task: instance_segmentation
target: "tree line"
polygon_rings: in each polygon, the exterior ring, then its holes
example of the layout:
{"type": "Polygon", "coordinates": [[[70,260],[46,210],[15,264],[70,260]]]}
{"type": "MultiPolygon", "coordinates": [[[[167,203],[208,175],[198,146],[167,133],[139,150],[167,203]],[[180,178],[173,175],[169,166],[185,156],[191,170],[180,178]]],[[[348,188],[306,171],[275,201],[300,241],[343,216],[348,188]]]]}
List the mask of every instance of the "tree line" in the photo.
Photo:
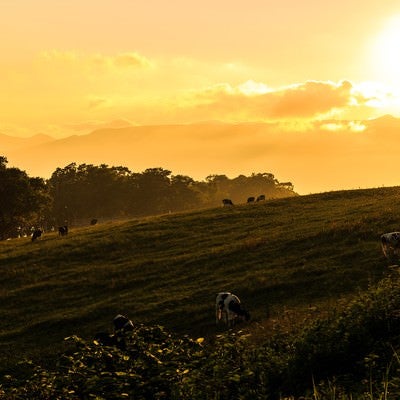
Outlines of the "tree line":
{"type": "Polygon", "coordinates": [[[127,167],[71,163],[63,168],[57,168],[48,180],[37,177],[30,177],[26,172],[14,167],[8,167],[8,159],[0,155],[0,240],[29,233],[32,228],[39,227],[46,230],[63,225],[84,225],[95,219],[117,219],[146,216],[220,206],[223,198],[230,198],[235,203],[245,203],[248,197],[263,194],[268,198],[286,197],[295,195],[294,188],[291,182],[280,182],[270,173],[254,173],[249,176],[240,175],[232,179],[224,175],[208,175],[204,181],[197,181],[186,175],[172,175],[171,171],[161,168],[150,168],[141,173],[131,172],[127,167]]]}

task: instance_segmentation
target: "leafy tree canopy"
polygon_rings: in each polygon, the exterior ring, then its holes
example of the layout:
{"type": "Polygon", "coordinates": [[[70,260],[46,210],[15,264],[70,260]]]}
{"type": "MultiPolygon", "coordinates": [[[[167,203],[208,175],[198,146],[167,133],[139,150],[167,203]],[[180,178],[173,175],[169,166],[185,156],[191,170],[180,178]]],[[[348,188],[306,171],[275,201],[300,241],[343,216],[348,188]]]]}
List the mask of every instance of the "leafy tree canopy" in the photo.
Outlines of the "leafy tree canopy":
{"type": "Polygon", "coordinates": [[[39,226],[44,227],[83,224],[97,218],[110,219],[153,215],[202,208],[219,206],[223,198],[231,198],[235,204],[245,203],[248,196],[257,196],[263,194],[266,198],[283,197],[295,195],[291,182],[280,183],[271,173],[255,173],[247,177],[242,174],[232,180],[225,175],[208,175],[204,181],[199,182],[186,175],[172,175],[171,171],[160,167],[146,169],[141,173],[136,173],[123,166],[115,166],[72,163],[62,168],[57,168],[48,181],[38,178],[32,178],[17,168],[7,168],[7,157],[0,156],[0,240],[17,234],[16,230],[18,226],[39,226]]]}
{"type": "Polygon", "coordinates": [[[4,240],[10,235],[15,234],[19,227],[28,225],[35,226],[44,218],[44,213],[50,202],[50,198],[47,194],[46,184],[42,178],[31,178],[23,171],[17,168],[7,168],[7,158],[0,156],[0,239],[4,240]]]}

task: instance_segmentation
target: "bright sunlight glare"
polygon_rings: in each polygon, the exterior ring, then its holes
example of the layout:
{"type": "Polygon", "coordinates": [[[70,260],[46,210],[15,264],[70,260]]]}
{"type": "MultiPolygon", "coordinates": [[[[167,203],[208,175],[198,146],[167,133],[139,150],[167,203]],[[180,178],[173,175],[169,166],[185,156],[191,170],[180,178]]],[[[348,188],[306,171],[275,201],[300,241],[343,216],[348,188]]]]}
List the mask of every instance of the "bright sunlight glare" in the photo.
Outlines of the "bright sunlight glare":
{"type": "Polygon", "coordinates": [[[375,72],[380,81],[384,82],[393,87],[400,88],[400,73],[399,75],[400,67],[400,15],[396,15],[389,20],[383,30],[378,35],[375,41],[373,53],[372,55],[375,72]]]}

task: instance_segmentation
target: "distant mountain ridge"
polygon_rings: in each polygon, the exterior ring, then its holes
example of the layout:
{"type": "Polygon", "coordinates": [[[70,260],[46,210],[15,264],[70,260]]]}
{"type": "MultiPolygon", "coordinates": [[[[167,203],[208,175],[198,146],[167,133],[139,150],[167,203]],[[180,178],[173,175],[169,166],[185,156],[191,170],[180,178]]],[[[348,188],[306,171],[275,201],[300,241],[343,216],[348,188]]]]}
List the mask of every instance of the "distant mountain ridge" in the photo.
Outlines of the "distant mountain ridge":
{"type": "Polygon", "coordinates": [[[0,154],[7,157],[10,165],[26,170],[29,175],[49,178],[58,167],[62,168],[71,163],[117,166],[124,166],[135,172],[141,172],[148,168],[160,167],[172,171],[173,175],[182,174],[200,181],[213,174],[224,174],[230,177],[261,172],[273,173],[280,182],[292,181],[298,194],[349,188],[389,186],[399,185],[400,181],[393,166],[398,164],[400,119],[388,115],[372,120],[356,121],[365,130],[351,130],[352,121],[325,122],[319,121],[308,131],[294,128],[284,130],[276,123],[223,123],[216,121],[187,124],[137,126],[126,124],[119,127],[97,129],[85,134],[56,139],[46,135],[36,135],[29,138],[17,138],[0,134],[0,154]]]}
{"type": "MultiPolygon", "coordinates": [[[[47,177],[58,167],[62,167],[72,162],[94,164],[122,165],[139,171],[156,166],[173,169],[174,174],[176,169],[185,170],[184,164],[175,162],[176,158],[189,157],[193,160],[199,157],[198,151],[205,151],[209,157],[214,157],[209,150],[215,138],[229,136],[229,132],[238,128],[233,126],[219,123],[199,123],[201,124],[175,125],[132,126],[116,128],[101,128],[84,135],[74,135],[60,139],[55,139],[39,142],[32,139],[18,142],[13,146],[7,146],[7,155],[9,162],[38,176],[47,177]],[[41,160],[32,164],[32,159],[41,160]]],[[[0,148],[3,149],[2,140],[0,136],[0,148]]]]}
{"type": "Polygon", "coordinates": [[[0,134],[0,151],[13,151],[17,149],[22,148],[39,145],[55,140],[54,138],[48,135],[42,134],[37,134],[27,138],[16,137],[1,133],[0,134]]]}

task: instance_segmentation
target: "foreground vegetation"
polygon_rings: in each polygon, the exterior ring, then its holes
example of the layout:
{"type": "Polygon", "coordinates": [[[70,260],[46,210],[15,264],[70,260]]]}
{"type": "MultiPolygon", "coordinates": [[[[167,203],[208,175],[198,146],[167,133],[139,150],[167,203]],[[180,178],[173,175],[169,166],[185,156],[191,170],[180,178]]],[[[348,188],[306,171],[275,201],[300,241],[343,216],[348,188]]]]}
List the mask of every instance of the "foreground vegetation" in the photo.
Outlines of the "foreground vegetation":
{"type": "Polygon", "coordinates": [[[34,398],[32,392],[39,398],[119,398],[124,394],[133,398],[210,398],[214,399],[249,398],[274,398],[304,395],[341,399],[349,393],[360,398],[398,398],[398,351],[400,296],[398,274],[389,275],[388,265],[380,250],[379,237],[381,233],[396,230],[400,224],[399,188],[376,189],[336,192],[270,201],[258,204],[170,215],[72,230],[67,238],[48,233],[38,242],[20,239],[0,243],[0,266],[3,278],[0,284],[1,317],[0,346],[4,396],[11,398],[34,398]],[[252,314],[252,323],[230,333],[214,325],[214,296],[220,290],[229,290],[238,294],[252,314]],[[91,340],[96,332],[109,329],[112,317],[119,312],[127,315],[137,324],[126,352],[97,345],[91,340]],[[18,363],[25,358],[32,360],[32,364],[18,363]]]}
{"type": "Polygon", "coordinates": [[[21,363],[20,367],[28,378],[16,379],[7,375],[1,393],[9,399],[118,399],[122,398],[141,399],[248,399],[281,398],[296,394],[305,394],[309,398],[350,399],[349,390],[359,394],[353,398],[372,399],[398,399],[400,395],[400,357],[400,283],[398,274],[394,277],[386,278],[373,288],[353,300],[339,312],[332,313],[327,317],[308,321],[301,330],[286,334],[279,328],[268,338],[257,344],[252,343],[251,336],[240,331],[218,335],[211,343],[204,344],[204,338],[192,339],[171,334],[161,327],[137,325],[126,337],[126,348],[102,346],[95,341],[86,341],[76,336],[67,338],[70,348],[59,358],[56,369],[49,370],[29,363],[21,363]]]}

